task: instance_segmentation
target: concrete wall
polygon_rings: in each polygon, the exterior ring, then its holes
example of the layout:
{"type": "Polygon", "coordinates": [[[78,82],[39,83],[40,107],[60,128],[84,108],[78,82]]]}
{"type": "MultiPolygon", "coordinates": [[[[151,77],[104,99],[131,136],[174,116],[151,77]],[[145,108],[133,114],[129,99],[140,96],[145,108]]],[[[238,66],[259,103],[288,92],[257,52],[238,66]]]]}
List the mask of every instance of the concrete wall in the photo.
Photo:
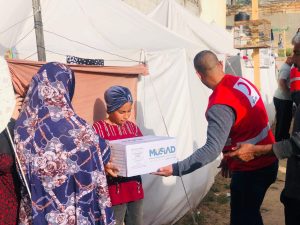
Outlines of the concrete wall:
{"type": "Polygon", "coordinates": [[[267,19],[271,21],[271,25],[273,32],[275,41],[274,45],[278,43],[278,38],[280,34],[283,36],[283,41],[285,41],[284,46],[285,47],[291,47],[291,40],[292,38],[295,34],[300,26],[300,13],[287,13],[285,14],[280,14],[268,16],[267,19]]]}
{"type": "Polygon", "coordinates": [[[201,18],[209,23],[211,23],[213,22],[224,28],[226,27],[226,0],[201,0],[201,4],[202,10],[201,18]]]}
{"type": "Polygon", "coordinates": [[[135,8],[136,8],[140,11],[145,14],[147,14],[153,10],[161,1],[162,0],[122,0],[126,3],[130,5],[135,8]]]}
{"type": "MultiPolygon", "coordinates": [[[[290,48],[291,46],[291,40],[292,38],[295,34],[300,26],[300,13],[284,13],[279,13],[269,14],[259,15],[260,20],[261,19],[266,19],[270,21],[271,21],[271,27],[273,31],[274,37],[273,47],[277,49],[278,45],[280,35],[282,36],[283,46],[285,48],[290,48]]],[[[227,26],[232,26],[234,23],[234,16],[232,15],[227,17],[227,26]]]]}

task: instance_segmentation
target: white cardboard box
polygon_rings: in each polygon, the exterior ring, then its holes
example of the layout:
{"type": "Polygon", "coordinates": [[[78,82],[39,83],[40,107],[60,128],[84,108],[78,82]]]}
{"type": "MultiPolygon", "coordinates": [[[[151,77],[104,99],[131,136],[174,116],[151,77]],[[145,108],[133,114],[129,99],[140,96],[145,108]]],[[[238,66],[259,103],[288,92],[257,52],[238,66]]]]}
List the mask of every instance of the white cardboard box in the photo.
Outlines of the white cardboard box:
{"type": "Polygon", "coordinates": [[[109,142],[111,147],[113,162],[119,169],[119,176],[127,177],[151,173],[156,171],[161,167],[177,162],[176,155],[176,139],[171,137],[153,136],[143,136],[141,137],[130,138],[111,141],[109,142]]]}

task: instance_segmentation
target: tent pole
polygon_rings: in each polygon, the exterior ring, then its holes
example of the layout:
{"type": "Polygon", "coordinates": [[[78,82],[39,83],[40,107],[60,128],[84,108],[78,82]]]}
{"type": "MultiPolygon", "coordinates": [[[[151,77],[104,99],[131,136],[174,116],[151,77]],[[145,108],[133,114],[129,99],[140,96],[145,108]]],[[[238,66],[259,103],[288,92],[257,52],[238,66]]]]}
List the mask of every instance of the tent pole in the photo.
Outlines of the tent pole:
{"type": "MultiPolygon", "coordinates": [[[[259,90],[261,90],[260,77],[260,63],[259,48],[254,48],[252,57],[254,62],[254,83],[258,89],[259,90]]],[[[258,0],[252,0],[252,18],[253,20],[257,20],[259,16],[258,11],[258,0]]]]}
{"type": "Polygon", "coordinates": [[[45,46],[44,41],[43,26],[41,12],[40,0],[32,0],[33,11],[34,17],[34,25],[36,37],[37,51],[38,57],[38,61],[46,61],[45,46]]]}

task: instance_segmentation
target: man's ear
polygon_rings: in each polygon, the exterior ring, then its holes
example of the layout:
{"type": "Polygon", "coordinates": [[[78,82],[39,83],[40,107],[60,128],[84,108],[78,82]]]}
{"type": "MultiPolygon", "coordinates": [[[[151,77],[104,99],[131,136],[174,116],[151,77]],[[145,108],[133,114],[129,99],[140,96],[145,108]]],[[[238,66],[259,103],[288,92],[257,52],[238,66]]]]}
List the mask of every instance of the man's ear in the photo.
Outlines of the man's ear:
{"type": "Polygon", "coordinates": [[[223,62],[224,61],[219,61],[218,66],[218,68],[222,71],[224,71],[224,67],[225,69],[223,62]]]}
{"type": "Polygon", "coordinates": [[[202,77],[198,71],[196,71],[196,74],[201,81],[202,77]]]}
{"type": "Polygon", "coordinates": [[[221,59],[219,62],[223,69],[224,63],[221,59]]]}

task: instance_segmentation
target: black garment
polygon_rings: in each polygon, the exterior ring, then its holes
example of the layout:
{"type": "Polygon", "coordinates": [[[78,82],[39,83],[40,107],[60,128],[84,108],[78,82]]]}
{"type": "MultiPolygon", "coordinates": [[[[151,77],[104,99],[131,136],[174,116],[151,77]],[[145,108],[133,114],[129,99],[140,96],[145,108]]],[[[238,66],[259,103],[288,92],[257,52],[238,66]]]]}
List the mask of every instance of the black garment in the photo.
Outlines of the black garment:
{"type": "Polygon", "coordinates": [[[261,216],[260,209],[262,203],[266,192],[270,185],[275,182],[277,175],[278,165],[278,161],[266,167],[257,170],[251,171],[236,171],[232,172],[231,185],[230,183],[231,196],[231,200],[230,204],[231,208],[231,213],[230,217],[231,225],[263,225],[263,221],[261,216]]]}
{"type": "Polygon", "coordinates": [[[294,91],[296,92],[292,92],[291,95],[292,101],[298,106],[300,103],[300,91],[294,91]]]}
{"type": "MultiPolygon", "coordinates": [[[[7,132],[6,127],[5,130],[1,132],[0,137],[0,154],[6,154],[12,157],[15,162],[15,156],[13,148],[7,132]]],[[[13,181],[16,187],[17,193],[19,197],[20,192],[21,182],[19,174],[15,163],[14,162],[12,169],[13,181]]],[[[13,119],[11,119],[7,126],[9,130],[12,140],[14,139],[14,130],[15,122],[17,122],[13,119]]]]}
{"type": "Polygon", "coordinates": [[[287,161],[287,169],[285,187],[285,193],[287,197],[291,197],[291,198],[295,197],[300,200],[300,132],[300,120],[300,106],[298,106],[296,112],[294,120],[293,131],[293,136],[291,139],[293,151],[293,155],[290,156],[287,161]]]}
{"type": "MultiPolygon", "coordinates": [[[[7,154],[11,156],[15,155],[13,153],[13,152],[11,144],[9,140],[9,137],[6,128],[5,129],[5,130],[1,132],[0,137],[0,154],[7,154]]],[[[12,136],[13,139],[13,136],[15,120],[11,120],[8,124],[7,126],[12,136]]]]}
{"type": "Polygon", "coordinates": [[[286,196],[283,191],[280,198],[281,201],[284,206],[285,218],[285,225],[299,225],[300,221],[300,200],[292,198],[286,197],[286,196]]]}
{"type": "MultiPolygon", "coordinates": [[[[1,132],[0,137],[0,154],[6,154],[12,157],[15,162],[15,156],[12,145],[10,141],[9,136],[7,132],[6,127],[5,130],[1,132]]],[[[19,196],[20,189],[21,183],[20,178],[18,173],[17,170],[16,164],[14,162],[11,172],[13,176],[13,181],[15,185],[17,192],[19,198],[19,196]]],[[[13,141],[14,136],[14,132],[15,120],[13,119],[11,119],[7,126],[9,130],[12,139],[13,141]]]]}
{"type": "MultiPolygon", "coordinates": [[[[288,158],[287,163],[286,178],[284,191],[283,195],[287,196],[286,197],[300,201],[300,132],[295,132],[290,139],[275,143],[273,146],[273,151],[279,160],[280,159],[288,158]]],[[[295,122],[297,121],[296,117],[300,115],[300,111],[298,106],[298,108],[295,117],[295,122]]],[[[297,128],[297,126],[294,122],[294,126],[296,126],[297,128]]]]}
{"type": "Polygon", "coordinates": [[[104,60],[102,59],[92,59],[80,58],[75,56],[71,56],[67,55],[66,60],[67,63],[70,64],[74,64],[87,65],[91,65],[104,66],[104,60]]]}
{"type": "Polygon", "coordinates": [[[292,119],[292,113],[293,105],[293,101],[288,100],[284,100],[274,97],[273,100],[276,112],[276,119],[275,136],[276,142],[286,139],[288,139],[291,137],[290,136],[289,132],[292,119]]]}
{"type": "Polygon", "coordinates": [[[299,224],[299,218],[300,212],[299,208],[300,204],[300,106],[298,106],[294,118],[293,133],[290,139],[278,142],[273,145],[273,152],[279,159],[288,158],[287,165],[285,187],[281,195],[281,199],[285,207],[285,220],[288,222],[285,224],[290,225],[299,224]],[[297,217],[296,223],[292,221],[297,217]]]}

